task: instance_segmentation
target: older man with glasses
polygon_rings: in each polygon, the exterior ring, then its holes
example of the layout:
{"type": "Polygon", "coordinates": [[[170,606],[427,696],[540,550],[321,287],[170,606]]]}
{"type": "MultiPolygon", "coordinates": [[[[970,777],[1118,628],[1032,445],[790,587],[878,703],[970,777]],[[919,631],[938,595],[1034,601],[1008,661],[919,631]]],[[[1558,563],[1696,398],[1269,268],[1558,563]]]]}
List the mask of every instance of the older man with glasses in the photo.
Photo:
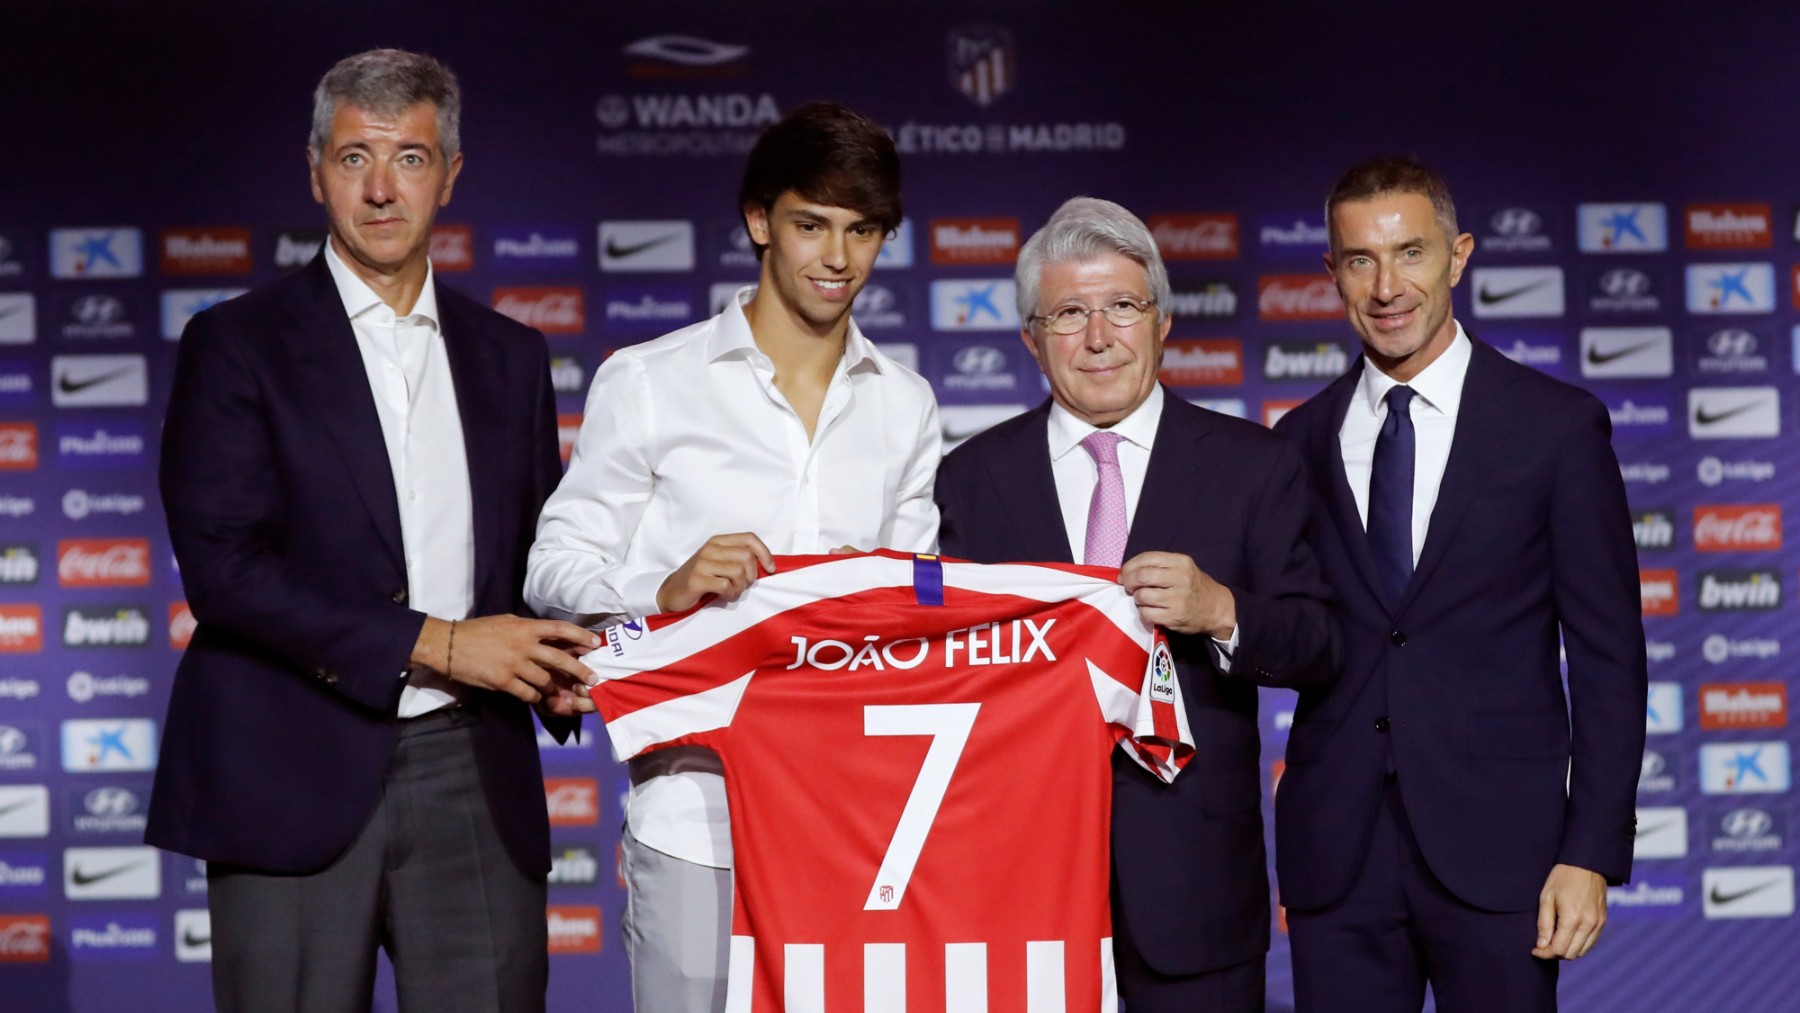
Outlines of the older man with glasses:
{"type": "Polygon", "coordinates": [[[1311,497],[1303,462],[1288,441],[1261,427],[1200,408],[1165,391],[1157,381],[1163,343],[1170,330],[1168,276],[1149,231],[1131,212],[1109,201],[1080,197],[1066,202],[1023,247],[1016,272],[1023,340],[1048,380],[1052,395],[1043,405],[975,437],[944,459],[937,481],[943,553],[982,562],[1047,561],[1114,567],[1146,620],[1168,632],[1198,754],[1173,785],[1156,782],[1115,755],[1112,816],[1114,949],[1119,988],[1133,1013],[1262,1010],[1270,911],[1261,815],[1258,686],[1306,686],[1331,678],[1337,636],[1315,559],[1302,536],[1311,497]]]}

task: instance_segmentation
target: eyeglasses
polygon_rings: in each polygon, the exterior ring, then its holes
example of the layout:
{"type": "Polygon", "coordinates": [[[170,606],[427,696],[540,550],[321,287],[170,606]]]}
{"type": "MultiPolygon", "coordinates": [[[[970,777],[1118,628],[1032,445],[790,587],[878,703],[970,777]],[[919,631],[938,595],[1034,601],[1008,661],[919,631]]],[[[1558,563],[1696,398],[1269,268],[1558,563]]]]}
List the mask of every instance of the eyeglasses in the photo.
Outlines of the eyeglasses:
{"type": "Polygon", "coordinates": [[[1029,320],[1036,322],[1041,321],[1049,332],[1064,335],[1074,334],[1085,330],[1092,315],[1100,312],[1107,321],[1116,327],[1125,328],[1139,323],[1156,304],[1154,299],[1143,300],[1127,297],[1121,297],[1101,307],[1090,309],[1077,305],[1072,305],[1061,307],[1048,314],[1031,316],[1029,320]]]}

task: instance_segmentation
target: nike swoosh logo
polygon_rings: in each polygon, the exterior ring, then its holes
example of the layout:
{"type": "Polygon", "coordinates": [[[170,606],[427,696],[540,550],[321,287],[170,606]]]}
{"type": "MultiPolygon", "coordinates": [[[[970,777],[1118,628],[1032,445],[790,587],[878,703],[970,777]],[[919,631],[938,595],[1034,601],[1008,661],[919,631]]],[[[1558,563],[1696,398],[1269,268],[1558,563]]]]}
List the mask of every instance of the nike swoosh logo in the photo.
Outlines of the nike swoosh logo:
{"type": "Polygon", "coordinates": [[[190,932],[184,931],[182,941],[185,946],[192,947],[196,947],[210,945],[211,939],[210,934],[203,936],[195,936],[190,932]]]}
{"type": "Polygon", "coordinates": [[[1631,355],[1657,344],[1656,338],[1638,344],[1603,352],[1597,347],[1590,347],[1587,354],[1587,361],[1594,366],[1603,365],[1631,355]]]}
{"type": "Polygon", "coordinates": [[[21,301],[8,306],[0,306],[0,320],[25,311],[31,307],[32,303],[21,301]]]}
{"type": "Polygon", "coordinates": [[[1744,413],[1762,407],[1761,402],[1753,402],[1723,411],[1710,414],[1704,406],[1697,406],[1695,413],[1695,423],[1702,425],[1712,424],[1744,413]]]}
{"type": "Polygon", "coordinates": [[[1546,278],[1512,289],[1498,293],[1484,284],[1478,294],[1479,301],[1484,305],[1491,305],[1507,301],[1542,287],[1550,283],[1552,279],[1546,278]]]}
{"type": "Polygon", "coordinates": [[[126,367],[118,370],[79,380],[75,380],[65,375],[58,378],[58,387],[62,393],[72,394],[129,374],[134,371],[132,367],[126,367]]]}
{"type": "Polygon", "coordinates": [[[647,241],[631,244],[620,244],[616,239],[608,239],[605,245],[605,253],[608,259],[620,259],[632,256],[654,247],[671,241],[679,237],[680,233],[670,233],[647,241]]]}
{"type": "Polygon", "coordinates": [[[33,804],[35,799],[27,798],[4,807],[0,807],[0,817],[3,817],[33,804]]]}
{"type": "Polygon", "coordinates": [[[1671,819],[1646,827],[1640,827],[1637,831],[1636,836],[1640,838],[1656,833],[1667,827],[1675,825],[1677,820],[1671,819]]]}
{"type": "Polygon", "coordinates": [[[1780,880],[1773,880],[1745,889],[1727,893],[1721,892],[1718,886],[1714,886],[1709,895],[1709,900],[1715,904],[1728,904],[1774,886],[1780,880]]]}
{"type": "Polygon", "coordinates": [[[89,872],[78,867],[71,871],[71,884],[77,886],[85,886],[115,877],[133,869],[143,863],[144,859],[138,859],[121,866],[95,873],[89,872]]]}

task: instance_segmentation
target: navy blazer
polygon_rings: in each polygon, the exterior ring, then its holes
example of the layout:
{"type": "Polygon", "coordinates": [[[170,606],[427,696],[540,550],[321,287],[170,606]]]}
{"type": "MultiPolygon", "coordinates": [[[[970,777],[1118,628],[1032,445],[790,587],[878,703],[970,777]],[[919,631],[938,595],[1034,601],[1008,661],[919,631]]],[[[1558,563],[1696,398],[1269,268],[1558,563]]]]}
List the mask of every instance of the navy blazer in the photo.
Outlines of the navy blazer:
{"type": "Polygon", "coordinates": [[[1629,876],[1634,835],[1635,793],[1644,742],[1647,677],[1635,548],[1607,410],[1597,397],[1511,361],[1474,340],[1450,454],[1414,577],[1399,603],[1385,603],[1367,539],[1344,470],[1338,435],[1365,360],[1277,424],[1305,453],[1322,500],[1309,537],[1339,598],[1346,658],[1340,680],[1301,692],[1277,799],[1277,870],[1283,902],[1302,911],[1329,906],[1345,894],[1363,862],[1390,755],[1408,821],[1432,873],[1465,902],[1497,912],[1534,909],[1551,866],[1561,862],[1597,872],[1616,884],[1629,876]],[[1559,630],[1567,658],[1567,695],[1559,666],[1559,630]]]}
{"type": "MultiPolygon", "coordinates": [[[[397,736],[396,709],[424,614],[410,609],[395,488],[372,393],[348,317],[322,254],[300,272],[200,313],[184,331],[163,437],[159,483],[174,551],[197,628],[176,672],[148,819],[147,843],[200,858],[272,873],[321,870],[347,848],[376,807],[397,736]]],[[[561,474],[544,337],[438,284],[438,307],[463,430],[472,497],[475,615],[521,612],[524,566],[539,509],[561,474]]],[[[549,867],[547,814],[531,710],[512,695],[480,691],[472,701],[483,785],[511,857],[522,870],[541,877],[549,867]]]]}
{"type": "MultiPolygon", "coordinates": [[[[1119,754],[1113,757],[1112,849],[1118,908],[1140,953],[1159,973],[1193,975],[1258,957],[1267,951],[1270,910],[1261,808],[1258,686],[1307,686],[1332,676],[1335,639],[1326,586],[1301,535],[1311,495],[1303,462],[1288,441],[1257,425],[1199,408],[1165,390],[1164,407],[1125,549],[1125,559],[1146,551],[1182,552],[1235,594],[1240,641],[1229,676],[1220,676],[1208,636],[1171,634],[1170,641],[1197,753],[1173,785],[1158,782],[1119,754]]],[[[976,436],[944,458],[936,480],[943,553],[980,562],[1030,561],[1071,562],[1074,558],[1062,517],[1048,452],[1049,402],[976,436]]]]}

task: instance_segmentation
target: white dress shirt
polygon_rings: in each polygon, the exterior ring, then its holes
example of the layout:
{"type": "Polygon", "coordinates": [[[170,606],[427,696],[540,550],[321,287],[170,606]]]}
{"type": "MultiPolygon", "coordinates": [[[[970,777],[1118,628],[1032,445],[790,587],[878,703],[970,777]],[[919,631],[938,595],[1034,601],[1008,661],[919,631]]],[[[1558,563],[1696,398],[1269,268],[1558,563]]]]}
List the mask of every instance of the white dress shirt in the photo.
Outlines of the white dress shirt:
{"type": "MultiPolygon", "coordinates": [[[[542,511],[527,570],[525,598],[541,614],[585,624],[657,613],[656,593],[664,579],[714,535],[750,531],[776,554],[820,554],[841,547],[933,551],[939,522],[932,489],[942,444],[935,398],[927,381],[878,352],[853,322],[810,440],[804,424],[775,385],[774,364],[756,345],[742,306],[756,291],[747,286],[716,317],[612,354],[595,373],[567,474],[542,511]]],[[[654,778],[632,789],[626,822],[637,841],[682,860],[718,868],[731,867],[731,849],[722,779],[713,774],[683,772],[654,778]]]]}
{"type": "MultiPolygon", "coordinates": [[[[471,494],[460,416],[440,324],[431,269],[411,313],[401,317],[344,264],[328,241],[325,245],[326,262],[352,326],[378,414],[399,508],[410,608],[443,620],[466,619],[473,606],[473,541],[471,494]]],[[[458,701],[462,688],[435,672],[421,668],[409,671],[398,709],[399,718],[413,718],[458,701]]]]}
{"type": "MultiPolygon", "coordinates": [[[[1415,566],[1420,557],[1449,456],[1472,348],[1471,342],[1458,321],[1455,336],[1449,348],[1407,384],[1417,393],[1408,406],[1415,433],[1415,454],[1412,523],[1412,550],[1415,566]]],[[[1340,444],[1347,480],[1366,531],[1369,491],[1375,445],[1387,413],[1386,394],[1400,383],[1366,360],[1356,392],[1351,398],[1340,432],[1340,444]]]]}
{"type": "MultiPolygon", "coordinates": [[[[1080,442],[1100,429],[1076,417],[1059,403],[1051,402],[1047,431],[1053,476],[1072,559],[1085,565],[1087,518],[1098,477],[1098,465],[1080,442]]],[[[1164,391],[1159,383],[1133,412],[1106,430],[1121,437],[1116,450],[1124,493],[1127,531],[1132,524],[1163,410],[1164,391]]],[[[1225,641],[1214,639],[1221,671],[1229,671],[1231,652],[1237,646],[1240,631],[1234,626],[1231,638],[1225,641]]]]}

